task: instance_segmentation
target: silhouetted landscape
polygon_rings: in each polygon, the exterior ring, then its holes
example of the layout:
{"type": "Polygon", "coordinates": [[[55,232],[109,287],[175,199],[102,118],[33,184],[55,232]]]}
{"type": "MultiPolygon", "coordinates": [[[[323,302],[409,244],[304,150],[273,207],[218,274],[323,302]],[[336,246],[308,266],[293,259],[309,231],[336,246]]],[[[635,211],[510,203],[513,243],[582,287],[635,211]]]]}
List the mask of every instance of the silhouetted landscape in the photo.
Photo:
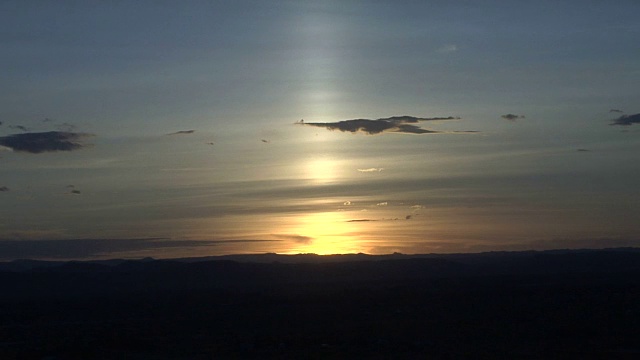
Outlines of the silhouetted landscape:
{"type": "Polygon", "coordinates": [[[640,249],[627,248],[600,250],[569,250],[437,255],[284,255],[268,254],[158,260],[151,259],[66,262],[19,260],[0,264],[0,359],[110,359],[321,358],[546,359],[550,358],[631,359],[640,355],[640,249]]]}

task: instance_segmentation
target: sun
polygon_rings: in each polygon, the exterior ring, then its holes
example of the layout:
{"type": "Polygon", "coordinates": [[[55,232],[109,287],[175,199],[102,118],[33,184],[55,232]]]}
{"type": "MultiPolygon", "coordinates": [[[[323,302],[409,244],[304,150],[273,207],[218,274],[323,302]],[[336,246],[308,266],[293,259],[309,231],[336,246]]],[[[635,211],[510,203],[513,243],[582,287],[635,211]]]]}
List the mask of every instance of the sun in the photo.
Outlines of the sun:
{"type": "Polygon", "coordinates": [[[329,158],[321,157],[309,161],[306,165],[305,173],[307,178],[311,180],[317,184],[322,184],[331,182],[335,180],[337,176],[337,170],[338,166],[336,161],[329,158]]]}
{"type": "Polygon", "coordinates": [[[321,212],[307,215],[297,218],[294,225],[289,228],[290,233],[298,234],[309,238],[309,241],[295,244],[287,253],[313,253],[321,255],[352,253],[362,252],[358,234],[358,225],[348,222],[341,212],[321,212]]]}

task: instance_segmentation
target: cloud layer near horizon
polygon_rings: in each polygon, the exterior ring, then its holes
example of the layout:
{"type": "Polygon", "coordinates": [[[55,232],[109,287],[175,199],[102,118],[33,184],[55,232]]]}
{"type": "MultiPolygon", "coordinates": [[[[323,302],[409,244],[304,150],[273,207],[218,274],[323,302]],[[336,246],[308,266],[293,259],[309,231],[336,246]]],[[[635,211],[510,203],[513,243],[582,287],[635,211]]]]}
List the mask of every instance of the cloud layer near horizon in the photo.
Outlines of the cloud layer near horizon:
{"type": "Polygon", "coordinates": [[[16,134],[0,137],[0,145],[11,149],[17,152],[26,152],[36,154],[45,152],[68,151],[78,150],[86,146],[81,142],[84,138],[92,136],[93,134],[54,131],[44,132],[16,134]]]}
{"type": "Polygon", "coordinates": [[[423,118],[411,116],[393,116],[393,117],[374,119],[356,119],[344,120],[336,122],[320,123],[298,122],[298,124],[325,128],[329,130],[338,130],[344,132],[363,132],[370,135],[379,134],[383,132],[392,132],[412,134],[420,134],[443,133],[439,131],[424,129],[412,124],[418,123],[422,121],[456,120],[461,118],[452,116],[446,117],[437,117],[423,118]]]}
{"type": "Polygon", "coordinates": [[[113,255],[124,252],[179,248],[213,246],[233,242],[269,242],[278,240],[175,240],[159,238],[137,238],[133,239],[75,239],[53,240],[12,240],[0,239],[0,261],[19,259],[63,259],[90,258],[113,255]]]}

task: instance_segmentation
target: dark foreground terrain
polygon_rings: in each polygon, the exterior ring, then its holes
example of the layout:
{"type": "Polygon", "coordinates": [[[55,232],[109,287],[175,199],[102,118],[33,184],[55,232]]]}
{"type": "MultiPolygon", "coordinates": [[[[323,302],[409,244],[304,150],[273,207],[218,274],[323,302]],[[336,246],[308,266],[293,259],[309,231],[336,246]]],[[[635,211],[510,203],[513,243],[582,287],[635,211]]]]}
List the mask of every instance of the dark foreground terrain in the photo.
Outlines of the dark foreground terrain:
{"type": "Polygon", "coordinates": [[[610,250],[505,253],[429,256],[372,256],[360,255],[325,257],[267,255],[195,259],[52,263],[25,261],[0,263],[0,359],[146,359],[281,358],[304,359],[338,358],[415,359],[640,359],[640,252],[631,248],[610,250]]]}

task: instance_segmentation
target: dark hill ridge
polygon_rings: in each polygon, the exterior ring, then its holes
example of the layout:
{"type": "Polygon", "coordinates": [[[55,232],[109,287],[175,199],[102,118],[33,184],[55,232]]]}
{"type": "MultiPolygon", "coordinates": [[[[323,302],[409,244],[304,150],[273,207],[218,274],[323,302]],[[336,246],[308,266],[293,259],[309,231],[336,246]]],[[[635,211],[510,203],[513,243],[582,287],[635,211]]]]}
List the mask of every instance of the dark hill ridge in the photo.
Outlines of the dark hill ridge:
{"type": "Polygon", "coordinates": [[[63,262],[20,261],[11,263],[4,263],[4,271],[0,270],[0,285],[3,289],[0,298],[58,297],[65,298],[79,296],[162,290],[229,289],[248,291],[255,289],[305,284],[372,284],[445,278],[505,276],[541,276],[579,274],[601,275],[627,273],[640,275],[640,252],[633,249],[497,253],[440,255],[404,255],[400,254],[373,256],[361,254],[328,256],[306,255],[278,255],[274,254],[256,255],[226,256],[214,258],[161,260],[144,259],[140,260],[79,261],[63,262]]]}
{"type": "Polygon", "coordinates": [[[433,255],[394,255],[372,256],[361,254],[322,257],[315,255],[247,255],[194,259],[152,260],[118,260],[79,262],[43,262],[21,261],[4,263],[0,275],[0,359],[123,359],[292,358],[493,359],[497,358],[532,359],[636,359],[640,350],[640,252],[636,249],[595,250],[433,255]]]}

